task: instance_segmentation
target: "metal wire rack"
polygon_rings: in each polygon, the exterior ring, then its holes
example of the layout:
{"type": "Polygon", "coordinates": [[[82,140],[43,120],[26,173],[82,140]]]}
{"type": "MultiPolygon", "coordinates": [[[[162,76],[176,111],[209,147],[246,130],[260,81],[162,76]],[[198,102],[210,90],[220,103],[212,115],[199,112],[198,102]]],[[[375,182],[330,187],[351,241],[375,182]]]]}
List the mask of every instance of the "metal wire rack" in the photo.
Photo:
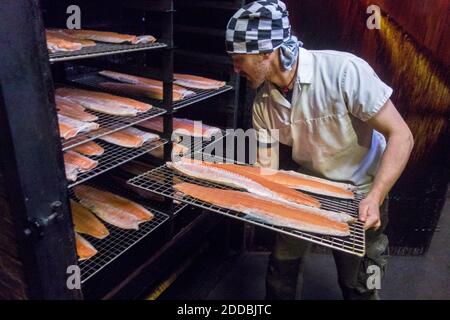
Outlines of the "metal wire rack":
{"type": "MultiPolygon", "coordinates": [[[[97,239],[87,235],[81,235],[84,237],[97,249],[97,254],[87,260],[79,261],[78,263],[81,273],[81,283],[84,283],[135,245],[163,224],[169,219],[168,215],[148,205],[144,204],[144,207],[154,214],[154,218],[151,220],[139,225],[139,230],[126,230],[115,227],[104,222],[110,233],[105,239],[97,239]]],[[[69,197],[75,201],[79,201],[72,189],[69,192],[69,197]]],[[[100,188],[126,197],[125,192],[117,192],[108,188],[100,188]]]]}
{"type": "MultiPolygon", "coordinates": [[[[162,108],[163,104],[161,100],[158,100],[130,94],[125,94],[118,91],[102,87],[100,85],[101,82],[118,82],[111,79],[102,76],[95,72],[96,73],[88,73],[81,76],[70,79],[68,80],[84,87],[102,91],[118,95],[127,96],[162,108]]],[[[209,98],[228,91],[234,88],[226,84],[223,88],[209,90],[193,89],[188,89],[195,92],[196,94],[190,97],[185,98],[179,101],[173,101],[173,109],[177,110],[187,106],[209,98]]]]}
{"type": "Polygon", "coordinates": [[[212,97],[223,93],[233,89],[233,87],[229,85],[225,85],[225,86],[218,89],[207,90],[195,89],[188,89],[195,92],[196,93],[195,95],[173,103],[173,109],[176,110],[186,107],[190,105],[201,101],[212,97]]]}
{"type": "MultiPolygon", "coordinates": [[[[188,177],[175,172],[164,165],[148,172],[133,178],[127,182],[131,185],[182,201],[191,205],[225,215],[229,217],[253,224],[292,236],[327,247],[362,257],[365,253],[365,234],[362,222],[358,221],[350,226],[350,236],[344,237],[326,236],[273,225],[239,212],[219,207],[187,196],[183,196],[173,188],[173,181],[175,179],[207,187],[223,189],[234,189],[232,188],[209,182],[188,177]],[[154,180],[156,176],[159,181],[164,181],[164,183],[156,183],[148,178],[151,176],[154,180]]],[[[358,216],[358,206],[362,198],[362,194],[355,194],[355,200],[347,200],[318,195],[310,193],[309,194],[320,201],[323,209],[344,212],[356,217],[358,216]]]]}
{"type": "Polygon", "coordinates": [[[96,139],[100,137],[126,128],[138,123],[152,118],[166,113],[166,110],[161,109],[156,107],[152,107],[149,111],[141,113],[135,116],[117,116],[109,115],[93,111],[88,112],[95,115],[99,117],[95,122],[99,124],[100,128],[97,130],[80,134],[72,138],[66,140],[62,140],[62,146],[64,151],[89,141],[96,139]]]}
{"type": "Polygon", "coordinates": [[[211,148],[229,135],[229,132],[225,130],[221,130],[221,134],[213,136],[211,139],[207,139],[199,137],[195,137],[183,135],[179,135],[182,139],[180,143],[183,145],[190,145],[190,153],[191,155],[195,153],[202,153],[205,149],[207,147],[211,148]]]}
{"type": "Polygon", "coordinates": [[[138,157],[158,147],[167,143],[167,140],[161,139],[157,141],[144,143],[144,145],[138,148],[127,148],[115,145],[102,141],[96,141],[100,146],[104,148],[104,153],[100,156],[91,156],[90,158],[99,162],[97,167],[90,171],[78,174],[77,180],[74,182],[69,184],[69,188],[95,177],[120,165],[138,157]]]}
{"type": "Polygon", "coordinates": [[[167,47],[167,45],[163,43],[139,44],[134,45],[132,44],[115,44],[101,43],[97,42],[95,46],[89,47],[85,47],[80,50],[75,51],[65,52],[49,53],[49,59],[50,63],[91,58],[109,55],[123,53],[142,51],[148,50],[159,49],[167,47]]]}

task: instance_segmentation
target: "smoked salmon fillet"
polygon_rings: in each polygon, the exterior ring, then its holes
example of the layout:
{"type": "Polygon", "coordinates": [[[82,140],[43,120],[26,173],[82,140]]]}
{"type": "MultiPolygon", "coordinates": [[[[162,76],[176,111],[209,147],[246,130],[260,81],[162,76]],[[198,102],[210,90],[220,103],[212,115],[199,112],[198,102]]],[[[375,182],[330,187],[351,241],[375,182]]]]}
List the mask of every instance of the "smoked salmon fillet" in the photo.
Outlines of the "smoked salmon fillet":
{"type": "Polygon", "coordinates": [[[199,89],[217,89],[225,86],[225,81],[219,81],[203,77],[186,74],[174,73],[174,83],[188,88],[199,89]]]}
{"type": "Polygon", "coordinates": [[[142,36],[137,36],[137,39],[133,42],[131,43],[136,44],[146,44],[153,43],[157,40],[156,39],[154,36],[150,35],[140,35],[142,36]]]}
{"type": "Polygon", "coordinates": [[[198,185],[187,183],[181,183],[174,186],[175,189],[191,197],[217,206],[225,209],[229,209],[244,213],[258,218],[275,225],[292,228],[302,231],[335,236],[346,236],[350,235],[349,227],[346,223],[335,221],[311,212],[312,207],[306,207],[300,208],[288,206],[245,192],[204,187],[198,185]]]}
{"type": "Polygon", "coordinates": [[[135,115],[139,112],[145,112],[151,109],[152,105],[140,102],[135,100],[101,92],[97,92],[80,89],[70,88],[58,88],[56,91],[57,96],[61,96],[78,103],[88,109],[108,114],[117,115],[135,115]]]}
{"type": "Polygon", "coordinates": [[[205,180],[238,188],[241,188],[258,195],[265,196],[284,201],[291,201],[295,203],[316,207],[320,207],[320,202],[313,198],[298,191],[293,190],[278,184],[272,183],[271,182],[253,175],[239,172],[239,173],[221,168],[212,163],[192,159],[182,158],[180,161],[167,163],[168,167],[172,168],[186,175],[205,180]]]}
{"type": "Polygon", "coordinates": [[[176,162],[168,163],[168,166],[186,175],[193,177],[221,184],[244,189],[251,193],[276,202],[301,209],[305,207],[310,208],[309,212],[337,221],[344,222],[356,222],[355,218],[345,213],[319,209],[320,205],[319,201],[310,196],[254,175],[236,171],[229,168],[224,169],[216,164],[185,158],[181,158],[181,160],[176,162]]]}
{"type": "Polygon", "coordinates": [[[74,187],[75,194],[82,205],[88,208],[104,221],[119,228],[128,229],[138,229],[140,223],[151,220],[154,216],[152,213],[140,205],[120,196],[84,185],[74,187]]]}
{"type": "Polygon", "coordinates": [[[77,175],[78,177],[79,170],[78,166],[75,165],[70,163],[65,163],[65,174],[68,181],[72,181],[73,182],[77,180],[77,175]]]}
{"type": "Polygon", "coordinates": [[[70,150],[64,153],[64,160],[65,164],[69,164],[78,168],[80,173],[81,172],[85,172],[89,171],[93,169],[98,165],[98,161],[93,160],[74,151],[70,150]]]}
{"type": "Polygon", "coordinates": [[[110,43],[126,43],[124,42],[134,43],[139,39],[134,35],[122,34],[114,32],[102,31],[91,30],[71,29],[60,29],[61,32],[75,38],[80,39],[94,40],[95,41],[110,43]]]}
{"type": "Polygon", "coordinates": [[[53,35],[50,33],[46,33],[46,39],[47,47],[48,51],[52,53],[61,52],[76,51],[82,49],[83,45],[81,43],[77,42],[69,41],[53,35]]]}
{"type": "MultiPolygon", "coordinates": [[[[116,90],[129,91],[126,93],[142,95],[155,99],[162,100],[163,98],[163,82],[158,80],[121,73],[112,71],[105,70],[99,72],[100,75],[120,82],[127,85],[122,85],[119,83],[108,82],[100,83],[100,85],[116,90]],[[133,84],[135,86],[130,86],[129,84],[133,84]]],[[[173,100],[176,101],[195,95],[195,92],[174,84],[173,87],[173,100]]]]}
{"type": "Polygon", "coordinates": [[[70,203],[73,221],[76,232],[89,235],[98,239],[103,239],[109,235],[109,231],[97,217],[86,208],[74,201],[70,199],[70,203]]]}
{"type": "Polygon", "coordinates": [[[58,120],[61,138],[68,139],[74,137],[80,133],[89,132],[95,130],[99,128],[98,124],[94,122],[87,122],[81,121],[59,114],[58,115],[58,120]]]}
{"type": "Polygon", "coordinates": [[[59,97],[55,97],[56,105],[59,114],[72,118],[77,120],[86,122],[90,122],[98,120],[98,117],[85,111],[85,108],[80,105],[69,100],[64,98],[59,97]]]}
{"type": "Polygon", "coordinates": [[[99,139],[103,140],[110,143],[124,147],[131,148],[137,148],[142,146],[145,142],[150,141],[155,141],[161,139],[158,135],[148,132],[142,131],[132,127],[124,129],[101,137],[99,139]]]}
{"type": "Polygon", "coordinates": [[[355,196],[353,192],[354,186],[347,184],[334,182],[323,179],[310,176],[292,171],[288,171],[268,169],[263,169],[253,166],[242,166],[231,164],[222,164],[222,167],[233,166],[243,171],[254,174],[271,181],[281,184],[290,188],[297,189],[323,195],[346,199],[354,199],[355,196]]]}
{"type": "Polygon", "coordinates": [[[77,233],[75,233],[76,246],[77,254],[79,257],[79,261],[86,260],[97,254],[97,251],[87,240],[77,233]]]}
{"type": "Polygon", "coordinates": [[[104,148],[99,145],[95,142],[94,141],[90,141],[83,144],[77,146],[71,149],[72,150],[87,156],[101,156],[104,152],[104,148]]]}
{"type": "Polygon", "coordinates": [[[47,37],[49,36],[71,42],[81,44],[82,47],[89,47],[97,45],[94,41],[90,40],[78,39],[67,34],[61,31],[63,29],[46,29],[46,33],[47,37]]]}
{"type": "MultiPolygon", "coordinates": [[[[177,118],[173,118],[173,134],[178,135],[186,135],[194,137],[200,137],[204,138],[209,139],[216,134],[221,133],[221,130],[218,128],[210,126],[204,124],[200,121],[195,121],[188,119],[177,118]]],[[[159,132],[163,132],[163,117],[158,116],[142,122],[138,124],[139,126],[159,132]]]]}
{"type": "MultiPolygon", "coordinates": [[[[98,84],[104,88],[122,93],[126,95],[139,96],[145,97],[158,100],[163,100],[163,90],[161,87],[148,85],[138,84],[133,84],[113,82],[102,82],[98,84]]],[[[172,97],[173,101],[179,101],[183,99],[183,94],[174,91],[172,97]]]]}

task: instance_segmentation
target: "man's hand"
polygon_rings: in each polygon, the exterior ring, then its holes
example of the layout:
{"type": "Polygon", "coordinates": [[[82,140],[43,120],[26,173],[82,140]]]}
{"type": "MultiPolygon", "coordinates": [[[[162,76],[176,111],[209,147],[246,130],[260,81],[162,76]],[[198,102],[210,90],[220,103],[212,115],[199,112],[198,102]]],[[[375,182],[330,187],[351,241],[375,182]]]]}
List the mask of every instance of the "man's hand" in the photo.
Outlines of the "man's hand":
{"type": "Polygon", "coordinates": [[[359,205],[359,221],[365,222],[364,229],[367,230],[372,228],[376,230],[381,226],[380,213],[380,200],[378,196],[374,196],[369,193],[366,198],[361,201],[359,205]]]}

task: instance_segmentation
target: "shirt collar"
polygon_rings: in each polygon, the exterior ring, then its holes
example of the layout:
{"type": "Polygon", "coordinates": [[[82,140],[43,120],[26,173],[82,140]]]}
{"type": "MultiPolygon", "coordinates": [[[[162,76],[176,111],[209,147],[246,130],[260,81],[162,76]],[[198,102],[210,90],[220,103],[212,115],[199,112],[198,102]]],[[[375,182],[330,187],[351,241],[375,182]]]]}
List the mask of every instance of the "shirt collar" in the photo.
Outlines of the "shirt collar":
{"type": "Polygon", "coordinates": [[[297,74],[300,83],[305,84],[309,84],[312,82],[313,70],[313,57],[312,53],[307,50],[303,48],[299,48],[299,64],[297,74]]]}

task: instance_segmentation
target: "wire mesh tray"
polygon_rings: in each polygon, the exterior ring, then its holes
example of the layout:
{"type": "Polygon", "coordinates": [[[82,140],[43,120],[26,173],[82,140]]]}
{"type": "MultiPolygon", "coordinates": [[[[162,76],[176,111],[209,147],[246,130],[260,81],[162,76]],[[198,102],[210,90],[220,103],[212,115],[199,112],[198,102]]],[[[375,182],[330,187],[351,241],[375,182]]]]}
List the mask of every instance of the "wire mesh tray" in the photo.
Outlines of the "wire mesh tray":
{"type": "MultiPolygon", "coordinates": [[[[89,73],[82,76],[70,79],[68,80],[84,87],[123,96],[125,96],[151,104],[163,108],[163,102],[160,100],[153,99],[135,95],[121,93],[119,91],[101,87],[100,84],[102,82],[114,82],[121,83],[111,79],[102,76],[95,72],[96,73],[89,73]]],[[[194,96],[182,99],[183,100],[173,102],[173,109],[177,110],[192,104],[209,98],[228,91],[234,88],[226,84],[223,88],[207,90],[195,89],[188,89],[196,93],[194,96]]]]}
{"type": "MultiPolygon", "coordinates": [[[[232,188],[209,182],[188,177],[177,173],[164,165],[148,172],[133,178],[127,182],[131,185],[182,201],[191,205],[222,214],[232,218],[296,237],[311,242],[327,247],[362,257],[365,253],[365,234],[362,222],[358,221],[350,226],[350,236],[342,237],[319,235],[289,228],[276,226],[253,218],[248,215],[232,210],[226,209],[186,196],[184,197],[173,188],[173,180],[192,183],[203,186],[224,189],[234,189],[232,188]],[[160,181],[165,181],[165,183],[155,183],[155,177],[160,181]]],[[[358,216],[358,206],[362,198],[362,194],[356,194],[355,200],[347,200],[307,193],[320,201],[323,209],[344,212],[356,217],[358,216]]]]}
{"type": "Polygon", "coordinates": [[[225,130],[221,130],[221,134],[220,135],[211,137],[211,139],[207,139],[199,137],[195,137],[183,135],[179,136],[182,137],[182,141],[180,143],[185,146],[189,145],[190,149],[190,155],[194,154],[195,153],[202,153],[207,147],[212,148],[229,134],[230,133],[225,130]]]}
{"type": "Polygon", "coordinates": [[[123,53],[142,51],[148,50],[159,49],[167,47],[167,45],[163,43],[139,44],[134,45],[132,44],[112,44],[96,42],[96,45],[91,47],[85,47],[80,50],[68,52],[49,53],[49,59],[50,63],[91,58],[109,55],[123,53]]]}
{"type": "Polygon", "coordinates": [[[66,140],[62,140],[62,146],[64,151],[84,143],[90,141],[94,140],[100,137],[126,128],[152,118],[166,113],[166,111],[157,107],[153,107],[146,112],[140,113],[135,116],[119,116],[109,115],[89,110],[89,113],[94,114],[99,117],[95,122],[99,124],[100,128],[97,130],[80,134],[72,138],[66,140]]]}
{"type": "MultiPolygon", "coordinates": [[[[87,235],[81,235],[85,238],[97,249],[97,254],[87,260],[79,261],[78,263],[81,273],[81,283],[84,283],[135,245],[154,231],[168,220],[169,216],[165,213],[147,204],[139,203],[154,214],[153,219],[139,225],[139,230],[127,230],[118,228],[102,221],[108,229],[110,233],[105,239],[97,239],[87,235]]],[[[108,188],[95,186],[96,188],[115,193],[122,196],[127,197],[127,192],[122,191],[118,192],[112,188],[108,188]]],[[[78,202],[78,200],[73,190],[69,190],[69,197],[78,202]]],[[[134,199],[129,199],[136,202],[134,199]]]]}
{"type": "Polygon", "coordinates": [[[120,165],[132,160],[168,142],[163,139],[157,141],[144,143],[144,145],[138,148],[127,148],[115,145],[102,141],[97,141],[98,144],[104,148],[104,153],[100,156],[90,156],[91,159],[98,161],[97,167],[90,171],[78,174],[77,181],[69,183],[69,188],[95,177],[120,165]]]}

